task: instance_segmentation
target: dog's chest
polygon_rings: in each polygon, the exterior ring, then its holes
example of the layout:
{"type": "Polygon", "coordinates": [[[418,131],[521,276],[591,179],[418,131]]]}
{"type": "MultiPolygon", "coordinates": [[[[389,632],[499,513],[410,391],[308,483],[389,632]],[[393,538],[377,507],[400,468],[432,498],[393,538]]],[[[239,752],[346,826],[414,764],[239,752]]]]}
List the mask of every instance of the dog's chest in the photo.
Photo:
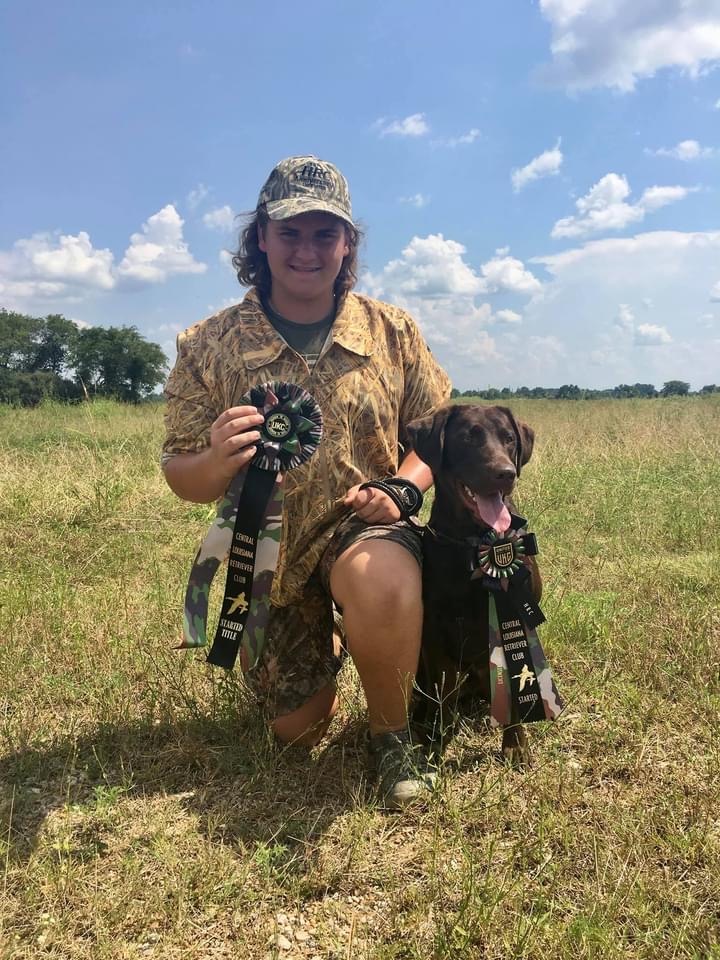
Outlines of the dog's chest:
{"type": "Polygon", "coordinates": [[[448,543],[426,536],[424,540],[423,562],[424,641],[438,645],[457,662],[468,662],[488,656],[488,609],[487,592],[481,588],[477,580],[471,580],[474,567],[474,546],[464,543],[448,543]]]}

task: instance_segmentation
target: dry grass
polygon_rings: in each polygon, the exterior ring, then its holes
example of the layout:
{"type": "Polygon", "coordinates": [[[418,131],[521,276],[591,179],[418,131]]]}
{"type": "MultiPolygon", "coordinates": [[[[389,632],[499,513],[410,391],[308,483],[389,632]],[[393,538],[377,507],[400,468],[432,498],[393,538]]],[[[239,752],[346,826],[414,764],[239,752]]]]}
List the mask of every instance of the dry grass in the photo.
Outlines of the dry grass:
{"type": "Polygon", "coordinates": [[[538,531],[546,589],[543,639],[569,707],[557,725],[533,729],[534,767],[523,776],[496,763],[497,740],[480,722],[468,723],[450,750],[441,789],[428,810],[393,817],[379,813],[366,796],[361,738],[362,707],[354,675],[348,671],[343,684],[344,709],[326,744],[309,756],[274,752],[237,679],[209,673],[200,656],[173,652],[187,567],[213,510],[181,503],[166,489],[155,464],[162,430],[160,409],[93,406],[0,412],[0,533],[5,561],[0,569],[0,831],[3,891],[0,901],[0,959],[353,958],[380,960],[475,960],[479,958],[720,958],[719,616],[720,584],[720,405],[709,400],[515,403],[513,408],[539,430],[537,453],[522,479],[520,504],[538,531]]]}

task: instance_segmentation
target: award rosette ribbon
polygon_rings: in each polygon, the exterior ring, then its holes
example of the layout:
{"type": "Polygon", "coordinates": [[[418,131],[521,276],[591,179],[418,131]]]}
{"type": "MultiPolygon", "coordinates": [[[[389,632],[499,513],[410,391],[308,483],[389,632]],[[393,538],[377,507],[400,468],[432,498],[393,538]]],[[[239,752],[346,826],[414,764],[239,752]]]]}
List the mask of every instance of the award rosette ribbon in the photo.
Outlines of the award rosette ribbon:
{"type": "Polygon", "coordinates": [[[484,534],[477,548],[476,566],[471,579],[488,592],[489,640],[491,701],[490,722],[492,727],[504,727],[514,723],[557,719],[564,705],[558,693],[536,631],[545,618],[530,591],[531,572],[526,559],[538,553],[535,535],[526,531],[526,519],[511,514],[511,526],[502,535],[491,529],[484,534]]]}
{"type": "Polygon", "coordinates": [[[282,526],[283,492],[283,474],[308,460],[315,451],[322,437],[323,424],[321,412],[314,398],[303,388],[287,382],[273,381],[254,386],[238,404],[255,406],[264,416],[256,453],[249,466],[234,477],[218,507],[216,517],[197,553],[191,571],[185,597],[182,650],[207,645],[207,623],[210,586],[220,564],[227,558],[228,568],[223,602],[214,641],[208,657],[209,663],[231,669],[240,651],[243,670],[253,669],[259,658],[265,641],[265,627],[270,607],[270,592],[278,559],[282,526]]]}

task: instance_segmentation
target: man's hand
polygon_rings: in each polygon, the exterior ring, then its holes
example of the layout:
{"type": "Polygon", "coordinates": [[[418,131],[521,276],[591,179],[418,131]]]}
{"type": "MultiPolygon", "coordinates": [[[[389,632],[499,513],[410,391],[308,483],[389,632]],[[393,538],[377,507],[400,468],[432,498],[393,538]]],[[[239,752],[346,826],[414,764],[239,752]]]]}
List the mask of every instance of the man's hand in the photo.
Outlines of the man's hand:
{"type": "Polygon", "coordinates": [[[358,517],[367,523],[377,524],[388,523],[394,523],[400,519],[400,511],[391,498],[383,491],[373,488],[359,489],[360,484],[351,488],[343,501],[344,505],[352,508],[358,517]]]}
{"type": "Polygon", "coordinates": [[[209,455],[212,469],[218,477],[228,481],[249,464],[255,454],[257,448],[254,444],[261,438],[257,427],[263,423],[264,417],[252,406],[232,407],[224,412],[211,425],[209,455]]]}
{"type": "Polygon", "coordinates": [[[165,477],[172,490],[183,499],[199,503],[209,503],[223,495],[233,477],[248,466],[257,449],[255,444],[260,437],[257,427],[263,422],[263,417],[253,406],[232,407],[222,413],[211,426],[210,445],[198,452],[182,453],[170,458],[164,466],[165,477]]]}

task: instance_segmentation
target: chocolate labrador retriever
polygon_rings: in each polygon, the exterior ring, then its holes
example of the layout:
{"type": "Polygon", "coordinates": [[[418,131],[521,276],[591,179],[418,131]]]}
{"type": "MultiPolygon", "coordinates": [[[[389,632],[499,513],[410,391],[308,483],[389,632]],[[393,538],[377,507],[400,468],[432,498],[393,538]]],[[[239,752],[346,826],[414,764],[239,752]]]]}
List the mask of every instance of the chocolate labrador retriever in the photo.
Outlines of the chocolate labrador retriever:
{"type": "MultiPolygon", "coordinates": [[[[509,498],[521,470],[531,457],[535,432],[503,406],[448,404],[431,416],[411,423],[408,428],[412,446],[420,458],[432,468],[436,495],[424,539],[423,593],[424,621],[421,659],[417,679],[418,693],[412,719],[426,739],[441,747],[452,735],[455,719],[475,694],[490,701],[490,682],[487,592],[471,588],[474,552],[479,537],[491,528],[501,535],[510,525],[509,498]]],[[[507,762],[521,766],[529,760],[526,732],[519,721],[503,728],[502,751],[507,762]]],[[[534,560],[530,564],[532,595],[539,602],[542,583],[534,560]]]]}

